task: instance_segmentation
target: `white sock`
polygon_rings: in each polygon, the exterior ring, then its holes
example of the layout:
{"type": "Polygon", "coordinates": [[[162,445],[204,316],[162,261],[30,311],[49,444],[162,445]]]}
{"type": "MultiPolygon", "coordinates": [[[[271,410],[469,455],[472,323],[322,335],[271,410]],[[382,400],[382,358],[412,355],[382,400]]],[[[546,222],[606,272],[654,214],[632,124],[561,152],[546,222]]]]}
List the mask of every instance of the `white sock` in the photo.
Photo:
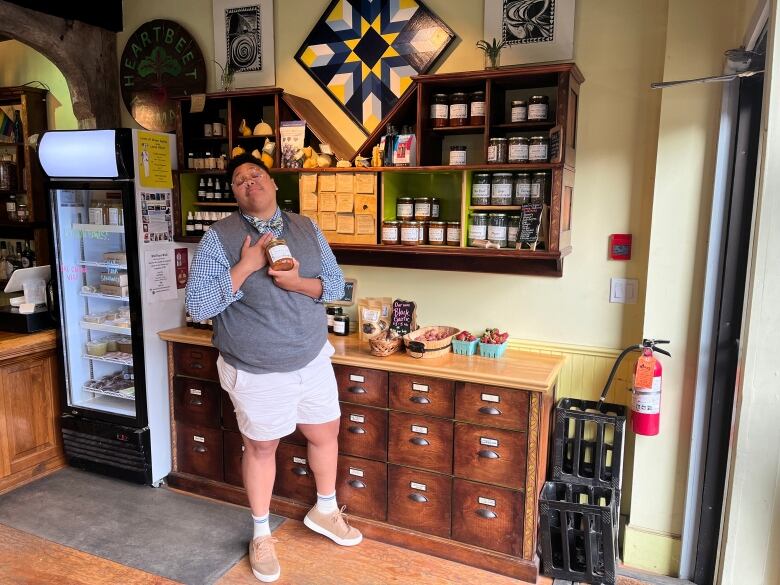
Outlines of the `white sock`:
{"type": "Polygon", "coordinates": [[[332,494],[324,495],[317,493],[317,500],[316,507],[319,512],[324,513],[330,513],[336,511],[338,508],[336,497],[336,493],[335,490],[332,494]]]}
{"type": "Polygon", "coordinates": [[[258,537],[267,536],[271,534],[269,522],[269,514],[259,517],[252,515],[254,523],[254,528],[253,539],[258,537]]]}

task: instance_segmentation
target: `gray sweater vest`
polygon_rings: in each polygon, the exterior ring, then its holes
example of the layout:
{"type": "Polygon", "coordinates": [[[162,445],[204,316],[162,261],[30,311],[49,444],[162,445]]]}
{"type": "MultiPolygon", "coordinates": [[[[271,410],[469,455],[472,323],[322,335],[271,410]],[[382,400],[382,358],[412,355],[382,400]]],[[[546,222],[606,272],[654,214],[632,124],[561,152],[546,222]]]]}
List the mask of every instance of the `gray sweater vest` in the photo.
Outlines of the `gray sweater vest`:
{"type": "MultiPolygon", "coordinates": [[[[240,288],[243,294],[241,299],[232,303],[214,318],[213,342],[227,363],[240,370],[257,374],[294,371],[300,369],[316,357],[327,340],[327,323],[324,306],[306,295],[287,291],[276,286],[264,267],[249,276],[240,288]]],[[[321,273],[321,250],[312,223],[307,217],[282,212],[284,225],[282,234],[293,256],[300,263],[299,274],[303,277],[318,277],[321,273]]],[[[240,252],[246,236],[250,234],[252,245],[260,238],[258,232],[238,211],[213,224],[210,229],[217,233],[231,267],[240,260],[240,252]]]]}

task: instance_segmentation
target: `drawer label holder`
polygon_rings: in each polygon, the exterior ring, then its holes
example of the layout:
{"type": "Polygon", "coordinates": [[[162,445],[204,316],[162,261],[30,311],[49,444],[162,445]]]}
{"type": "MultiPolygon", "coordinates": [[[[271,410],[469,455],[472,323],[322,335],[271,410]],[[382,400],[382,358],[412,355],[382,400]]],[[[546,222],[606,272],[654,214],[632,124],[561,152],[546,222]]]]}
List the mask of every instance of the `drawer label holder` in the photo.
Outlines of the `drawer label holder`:
{"type": "Polygon", "coordinates": [[[352,422],[360,423],[364,423],[365,421],[365,415],[351,414],[349,416],[349,420],[352,422]]]}
{"type": "Polygon", "coordinates": [[[429,392],[429,386],[427,385],[416,383],[412,383],[412,388],[414,391],[425,392],[429,392]]]}
{"type": "Polygon", "coordinates": [[[423,426],[413,425],[412,424],[411,429],[411,430],[416,433],[424,434],[428,434],[428,428],[423,426]]]}
{"type": "Polygon", "coordinates": [[[486,402],[499,403],[500,401],[500,396],[491,394],[483,393],[481,395],[481,400],[486,402]]]}
{"type": "Polygon", "coordinates": [[[494,447],[498,447],[500,442],[496,439],[494,439],[486,437],[480,437],[480,444],[486,446],[494,447]]]}
{"type": "Polygon", "coordinates": [[[190,387],[189,392],[191,395],[201,396],[202,394],[202,390],[200,389],[195,388],[191,388],[190,387]]]}
{"type": "Polygon", "coordinates": [[[194,441],[200,443],[205,443],[205,438],[202,436],[200,436],[194,435],[193,438],[194,441]]]}
{"type": "Polygon", "coordinates": [[[427,487],[426,484],[419,483],[415,482],[410,482],[410,484],[409,484],[411,488],[419,491],[423,491],[423,492],[427,491],[427,487]]]}
{"type": "Polygon", "coordinates": [[[365,383],[365,377],[360,375],[354,374],[350,374],[349,376],[349,380],[353,382],[365,383]]]}
{"type": "Polygon", "coordinates": [[[306,458],[304,458],[293,456],[293,462],[298,464],[305,465],[307,464],[307,462],[306,458]]]}
{"type": "Polygon", "coordinates": [[[478,504],[494,507],[496,506],[496,501],[493,499],[486,498],[482,496],[478,497],[478,504]]]}
{"type": "Polygon", "coordinates": [[[360,469],[352,467],[349,467],[349,474],[355,476],[360,477],[364,477],[364,471],[360,469]]]}

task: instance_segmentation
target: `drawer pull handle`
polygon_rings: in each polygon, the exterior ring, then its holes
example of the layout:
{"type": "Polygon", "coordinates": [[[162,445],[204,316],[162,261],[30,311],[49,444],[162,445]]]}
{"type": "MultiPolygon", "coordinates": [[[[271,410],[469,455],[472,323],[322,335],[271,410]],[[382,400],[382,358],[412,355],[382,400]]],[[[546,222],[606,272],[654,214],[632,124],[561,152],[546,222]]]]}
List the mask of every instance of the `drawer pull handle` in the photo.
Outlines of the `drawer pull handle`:
{"type": "Polygon", "coordinates": [[[419,404],[430,404],[430,400],[427,398],[423,396],[411,396],[410,399],[411,402],[419,404]]]}
{"type": "Polygon", "coordinates": [[[347,391],[354,394],[366,394],[366,389],[362,387],[358,386],[351,386],[347,388],[347,391]]]}
{"type": "Polygon", "coordinates": [[[419,437],[414,437],[410,439],[410,442],[416,445],[421,446],[427,446],[430,444],[426,439],[419,437]]]}
{"type": "Polygon", "coordinates": [[[428,499],[424,496],[421,495],[417,493],[412,493],[407,497],[413,501],[419,503],[424,503],[428,502],[428,499]]]}
{"type": "Polygon", "coordinates": [[[497,518],[497,516],[493,511],[485,509],[478,509],[475,511],[477,515],[485,519],[493,519],[497,518]]]}
{"type": "Polygon", "coordinates": [[[487,450],[480,450],[478,453],[479,457],[483,458],[492,459],[499,459],[499,453],[498,455],[495,451],[487,450]]]}
{"type": "Polygon", "coordinates": [[[198,453],[205,453],[208,451],[207,450],[206,446],[200,444],[193,446],[193,450],[198,453]]]}
{"type": "Polygon", "coordinates": [[[190,362],[189,367],[193,369],[202,369],[203,367],[203,365],[199,363],[195,362],[190,362]]]}
{"type": "Polygon", "coordinates": [[[357,434],[365,434],[366,432],[364,428],[357,426],[350,426],[348,430],[352,433],[357,434]]]}
{"type": "Polygon", "coordinates": [[[293,467],[292,470],[293,474],[300,476],[303,476],[308,475],[308,471],[304,468],[300,467],[293,467]]]}
{"type": "Polygon", "coordinates": [[[197,397],[191,397],[190,400],[190,405],[197,406],[202,406],[203,402],[201,398],[197,397]]]}
{"type": "Polygon", "coordinates": [[[356,489],[362,489],[366,487],[366,485],[363,481],[355,479],[353,479],[348,482],[350,486],[356,489]]]}
{"type": "Polygon", "coordinates": [[[481,407],[479,410],[480,413],[488,415],[500,415],[502,414],[500,410],[493,407],[488,407],[484,406],[486,407],[481,407]]]}

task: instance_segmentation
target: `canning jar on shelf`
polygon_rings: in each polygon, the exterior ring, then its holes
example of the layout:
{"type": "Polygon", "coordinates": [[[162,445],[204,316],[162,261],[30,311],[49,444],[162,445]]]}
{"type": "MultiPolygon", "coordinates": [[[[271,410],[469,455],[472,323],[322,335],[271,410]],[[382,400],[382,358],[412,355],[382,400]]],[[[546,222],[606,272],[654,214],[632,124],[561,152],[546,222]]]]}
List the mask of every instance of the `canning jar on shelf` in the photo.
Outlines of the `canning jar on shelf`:
{"type": "Polygon", "coordinates": [[[396,202],[396,215],[397,219],[402,220],[413,219],[414,215],[414,199],[411,197],[399,197],[396,202]]]}
{"type": "Polygon", "coordinates": [[[510,119],[511,122],[524,122],[528,120],[528,106],[526,100],[514,100],[511,102],[510,119]]]}
{"type": "Polygon", "coordinates": [[[537,95],[530,98],[528,102],[528,121],[545,121],[548,119],[549,109],[549,97],[537,95]]]}
{"type": "Polygon", "coordinates": [[[457,92],[450,95],[449,116],[449,126],[456,127],[467,125],[468,121],[468,101],[465,93],[461,92],[457,92]]]}
{"type": "Polygon", "coordinates": [[[461,234],[461,226],[459,221],[447,221],[446,241],[447,246],[460,246],[461,234]]]}
{"type": "Polygon", "coordinates": [[[471,206],[481,206],[490,204],[491,184],[491,177],[490,173],[474,173],[473,178],[471,197],[471,206]]]}
{"type": "Polygon", "coordinates": [[[400,234],[401,222],[398,220],[384,220],[382,226],[382,243],[385,245],[396,245],[400,243],[400,234]]]}
{"type": "Polygon", "coordinates": [[[512,205],[513,181],[512,173],[494,173],[492,177],[491,188],[491,192],[490,205],[512,205]]]}
{"type": "Polygon", "coordinates": [[[548,149],[549,139],[545,136],[534,136],[530,138],[529,145],[529,162],[547,162],[548,158],[548,149]]]}
{"type": "Polygon", "coordinates": [[[502,137],[497,137],[493,138],[490,138],[488,149],[488,155],[487,162],[494,164],[503,164],[507,162],[507,139],[502,137]]]}
{"type": "Polygon", "coordinates": [[[531,175],[528,173],[517,173],[514,178],[513,199],[513,205],[522,205],[529,202],[531,195],[531,175]]]}
{"type": "Polygon", "coordinates": [[[448,95],[440,93],[433,95],[430,110],[430,115],[432,127],[437,128],[449,126],[449,114],[448,95]]]}
{"type": "Polygon", "coordinates": [[[471,220],[468,233],[468,245],[473,246],[475,240],[483,240],[487,239],[487,235],[488,213],[473,213],[471,216],[471,220]]]}
{"type": "Polygon", "coordinates": [[[517,136],[508,138],[508,148],[507,163],[526,163],[529,159],[529,139],[521,136],[517,136]]]}
{"type": "Polygon", "coordinates": [[[503,213],[491,213],[488,218],[487,239],[492,243],[503,248],[507,247],[507,214],[503,213]]]}
{"type": "Polygon", "coordinates": [[[414,220],[421,221],[430,220],[431,216],[431,199],[428,197],[420,197],[414,199],[414,220]]]}
{"type": "Polygon", "coordinates": [[[470,113],[469,120],[469,124],[474,126],[479,125],[483,125],[485,122],[485,92],[480,90],[472,93],[469,97],[469,109],[470,113]]]}
{"type": "Polygon", "coordinates": [[[446,229],[447,223],[443,221],[431,220],[433,221],[428,222],[428,245],[442,246],[445,245],[446,239],[446,229]]]}

